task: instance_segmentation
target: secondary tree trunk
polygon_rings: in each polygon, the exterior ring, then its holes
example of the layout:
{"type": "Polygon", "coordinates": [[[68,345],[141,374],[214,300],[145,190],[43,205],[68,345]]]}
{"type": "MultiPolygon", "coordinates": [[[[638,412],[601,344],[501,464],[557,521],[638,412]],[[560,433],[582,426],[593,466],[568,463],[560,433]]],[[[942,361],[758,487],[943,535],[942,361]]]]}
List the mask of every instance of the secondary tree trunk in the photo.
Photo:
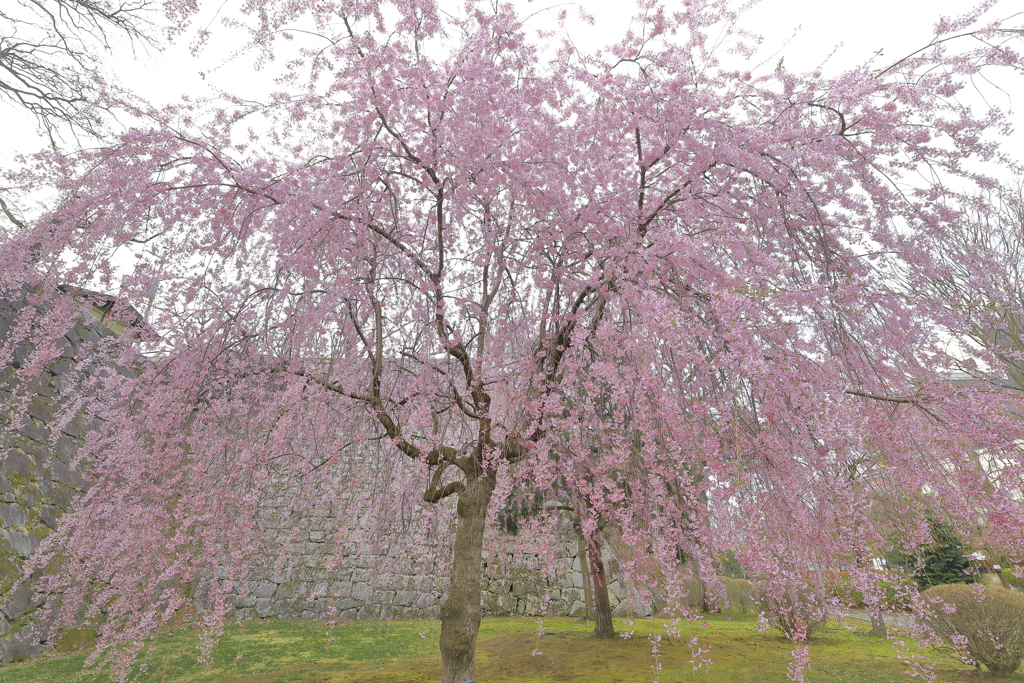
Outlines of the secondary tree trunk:
{"type": "Polygon", "coordinates": [[[608,591],[607,577],[600,548],[595,539],[587,538],[588,554],[594,598],[595,624],[593,635],[598,638],[612,638],[616,635],[613,627],[611,609],[608,591]]]}
{"type": "Polygon", "coordinates": [[[879,611],[869,611],[871,626],[870,635],[880,636],[881,637],[887,637],[887,628],[882,613],[879,611]]]}
{"type": "Polygon", "coordinates": [[[456,534],[450,586],[447,597],[441,608],[441,623],[440,646],[442,664],[441,683],[465,683],[475,678],[475,646],[481,619],[481,602],[482,546],[488,507],[495,483],[493,477],[484,475],[468,480],[464,489],[459,495],[457,508],[458,524],[456,534]]]}
{"type": "MultiPolygon", "coordinates": [[[[690,562],[691,572],[693,579],[693,588],[699,591],[700,607],[701,612],[706,614],[711,612],[707,592],[707,587],[700,570],[700,566],[695,555],[690,554],[690,562]]],[[[689,604],[694,606],[696,596],[689,596],[689,604]]]]}
{"type": "Polygon", "coordinates": [[[587,544],[585,539],[581,530],[577,529],[578,555],[583,583],[585,608],[585,612],[583,620],[589,621],[590,617],[594,612],[594,604],[590,568],[587,556],[587,544]]]}

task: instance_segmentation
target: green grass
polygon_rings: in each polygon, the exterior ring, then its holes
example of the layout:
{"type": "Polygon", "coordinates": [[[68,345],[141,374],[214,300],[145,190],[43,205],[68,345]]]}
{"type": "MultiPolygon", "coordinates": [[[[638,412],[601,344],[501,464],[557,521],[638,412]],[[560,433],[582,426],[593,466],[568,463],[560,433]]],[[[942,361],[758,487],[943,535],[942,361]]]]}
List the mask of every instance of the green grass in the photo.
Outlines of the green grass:
{"type": "MultiPolygon", "coordinates": [[[[213,662],[208,668],[195,662],[197,637],[188,631],[165,633],[155,639],[140,660],[147,667],[138,680],[148,683],[433,683],[439,680],[438,621],[345,622],[332,629],[333,642],[328,645],[325,625],[313,622],[265,621],[231,626],[214,650],[213,662]]],[[[664,619],[637,620],[631,627],[617,620],[616,630],[635,630],[633,638],[602,641],[587,637],[592,625],[565,618],[545,619],[545,636],[538,638],[534,619],[494,618],[483,622],[478,642],[477,679],[480,683],[642,683],[655,677],[648,633],[663,632],[664,619]]],[[[681,623],[681,638],[662,638],[660,683],[784,683],[793,645],[772,632],[758,633],[755,621],[712,616],[702,628],[699,623],[681,623]],[[702,648],[710,646],[711,668],[693,672],[689,640],[696,635],[702,648]]],[[[811,669],[806,674],[807,683],[895,683],[908,680],[890,642],[866,635],[867,625],[854,632],[833,624],[810,642],[811,669]]],[[[80,672],[85,656],[79,653],[0,667],[0,683],[107,683],[107,675],[80,672]]],[[[972,680],[972,669],[940,656],[935,667],[939,682],[972,680]]],[[[1013,680],[1024,681],[1024,674],[1018,673],[1013,680]]]]}

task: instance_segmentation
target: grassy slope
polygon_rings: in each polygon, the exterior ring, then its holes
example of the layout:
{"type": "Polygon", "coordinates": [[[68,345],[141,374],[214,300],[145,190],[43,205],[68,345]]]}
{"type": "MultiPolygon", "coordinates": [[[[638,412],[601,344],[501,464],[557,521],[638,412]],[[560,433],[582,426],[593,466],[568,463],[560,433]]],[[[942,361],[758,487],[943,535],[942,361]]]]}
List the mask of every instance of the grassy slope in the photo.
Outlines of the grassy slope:
{"type": "MultiPolygon", "coordinates": [[[[326,629],[321,623],[270,621],[230,627],[215,649],[213,664],[207,672],[194,659],[197,638],[188,632],[161,635],[143,658],[148,670],[141,680],[147,683],[436,683],[440,668],[437,651],[438,623],[422,621],[343,623],[331,631],[335,641],[327,647],[326,629]]],[[[483,683],[638,683],[655,678],[648,632],[662,631],[663,620],[637,620],[633,627],[617,621],[616,629],[637,631],[630,640],[599,641],[587,637],[588,626],[570,619],[545,619],[546,634],[538,640],[535,621],[528,619],[487,619],[482,626],[478,649],[477,680],[483,683]],[[536,657],[531,654],[536,648],[544,653],[536,657]]],[[[720,617],[710,617],[707,628],[683,623],[681,639],[662,639],[661,683],[723,683],[737,681],[756,683],[784,683],[792,645],[771,632],[759,634],[752,620],[733,621],[720,617]],[[711,646],[712,667],[695,674],[690,664],[689,637],[699,635],[701,647],[711,646]]],[[[889,642],[835,626],[825,630],[810,644],[811,668],[807,675],[808,682],[895,683],[907,680],[889,642]]],[[[34,662],[0,667],[0,683],[84,683],[108,679],[79,673],[84,655],[66,655],[34,662]]],[[[970,669],[947,659],[937,660],[938,681],[961,681],[970,669]]],[[[1018,673],[1013,680],[1024,681],[1024,674],[1018,673]]]]}

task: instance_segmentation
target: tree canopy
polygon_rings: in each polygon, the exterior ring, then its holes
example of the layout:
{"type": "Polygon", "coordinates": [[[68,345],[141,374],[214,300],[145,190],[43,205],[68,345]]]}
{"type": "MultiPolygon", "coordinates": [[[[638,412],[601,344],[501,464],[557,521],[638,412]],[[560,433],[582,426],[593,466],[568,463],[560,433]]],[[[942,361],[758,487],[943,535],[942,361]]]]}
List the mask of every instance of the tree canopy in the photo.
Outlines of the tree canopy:
{"type": "MultiPolygon", "coordinates": [[[[726,2],[692,0],[677,8],[641,1],[635,27],[605,53],[581,56],[568,42],[541,49],[508,5],[469,2],[459,15],[444,14],[431,0],[323,2],[250,1],[234,20],[249,26],[260,50],[288,56],[279,92],[259,103],[228,99],[157,109],[111,98],[138,122],[110,146],[42,157],[11,180],[56,189],[53,209],[5,236],[0,264],[2,286],[78,284],[144,302],[157,340],[144,343],[136,373],[91,399],[105,420],[84,451],[95,480],[80,510],[66,517],[35,561],[65,560],[48,584],[69,616],[87,596],[106,617],[101,646],[133,651],[140,636],[166,622],[194,592],[213,608],[202,617],[215,629],[228,579],[242,580],[261,537],[261,500],[281,480],[347,501],[341,515],[375,515],[373,490],[417,491],[427,504],[454,499],[457,528],[441,637],[444,683],[470,681],[480,610],[480,554],[484,528],[517,482],[539,491],[558,483],[572,493],[587,535],[604,519],[637,551],[627,568],[635,578],[660,576],[676,587],[680,552],[709,576],[718,551],[734,547],[750,574],[797,587],[822,568],[848,570],[863,590],[876,590],[869,565],[892,526],[921,544],[931,541],[924,509],[957,528],[967,527],[1020,562],[1024,551],[1018,394],[999,383],[950,383],[948,373],[968,356],[994,366],[992,351],[964,344],[979,316],[923,293],[951,271],[939,248],[987,209],[976,197],[998,183],[978,165],[1011,166],[993,139],[1005,120],[999,110],[976,111],[956,98],[969,79],[990,66],[1019,66],[1019,28],[970,15],[938,25],[932,45],[886,68],[856,68],[835,77],[777,69],[736,70],[722,53],[751,57],[756,49],[726,2]],[[981,449],[1005,462],[993,483],[976,454],[981,449]]],[[[40,341],[56,322],[23,331],[40,341]]]]}

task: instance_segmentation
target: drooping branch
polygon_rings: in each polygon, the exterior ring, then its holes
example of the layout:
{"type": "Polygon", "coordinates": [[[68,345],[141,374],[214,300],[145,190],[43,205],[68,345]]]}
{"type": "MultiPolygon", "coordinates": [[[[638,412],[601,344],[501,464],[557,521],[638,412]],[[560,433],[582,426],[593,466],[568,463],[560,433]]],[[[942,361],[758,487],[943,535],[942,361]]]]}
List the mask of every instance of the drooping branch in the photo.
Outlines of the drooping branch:
{"type": "Polygon", "coordinates": [[[916,405],[920,404],[922,400],[922,396],[888,396],[860,390],[852,390],[845,390],[846,394],[887,402],[905,404],[912,404],[916,405]]]}
{"type": "Polygon", "coordinates": [[[920,410],[930,418],[940,423],[943,422],[942,418],[924,404],[928,401],[927,395],[903,396],[888,396],[860,390],[849,389],[845,391],[846,394],[894,404],[903,404],[910,405],[920,410]]]}
{"type": "Polygon", "coordinates": [[[452,495],[461,493],[466,488],[463,483],[455,481],[447,484],[440,489],[432,488],[427,490],[423,495],[423,499],[427,502],[432,504],[452,495]]]}

